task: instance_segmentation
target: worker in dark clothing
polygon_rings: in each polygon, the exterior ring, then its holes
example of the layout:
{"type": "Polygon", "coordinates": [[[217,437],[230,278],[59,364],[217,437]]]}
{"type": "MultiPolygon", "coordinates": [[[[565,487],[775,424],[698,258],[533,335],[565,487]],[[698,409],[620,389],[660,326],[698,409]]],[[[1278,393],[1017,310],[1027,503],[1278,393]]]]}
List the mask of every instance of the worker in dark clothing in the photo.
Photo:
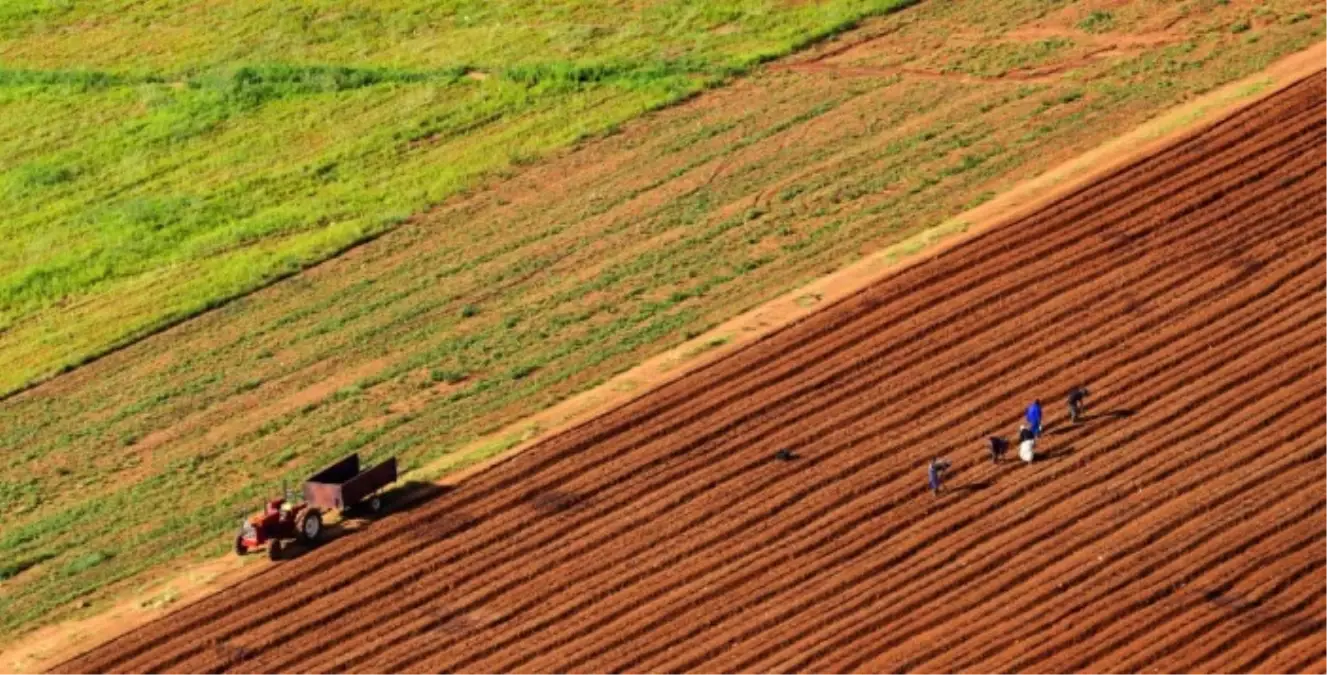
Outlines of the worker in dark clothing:
{"type": "Polygon", "coordinates": [[[1036,435],[1030,427],[1026,424],[1020,425],[1018,437],[1020,444],[1029,440],[1035,440],[1036,435]]]}
{"type": "Polygon", "coordinates": [[[1034,437],[1039,437],[1042,430],[1042,411],[1039,399],[1034,399],[1033,403],[1027,408],[1026,415],[1027,423],[1031,430],[1034,437]]]}
{"type": "Polygon", "coordinates": [[[950,465],[948,461],[941,458],[933,458],[928,467],[928,480],[930,488],[933,494],[938,495],[942,488],[943,473],[948,469],[950,465]]]}
{"type": "Polygon", "coordinates": [[[989,450],[991,456],[992,462],[997,464],[1002,461],[1008,449],[1008,443],[1004,438],[997,436],[992,436],[988,438],[989,450]]]}
{"type": "Polygon", "coordinates": [[[1090,394],[1086,387],[1076,387],[1068,393],[1068,402],[1069,416],[1072,423],[1077,424],[1082,420],[1084,399],[1090,394]]]}

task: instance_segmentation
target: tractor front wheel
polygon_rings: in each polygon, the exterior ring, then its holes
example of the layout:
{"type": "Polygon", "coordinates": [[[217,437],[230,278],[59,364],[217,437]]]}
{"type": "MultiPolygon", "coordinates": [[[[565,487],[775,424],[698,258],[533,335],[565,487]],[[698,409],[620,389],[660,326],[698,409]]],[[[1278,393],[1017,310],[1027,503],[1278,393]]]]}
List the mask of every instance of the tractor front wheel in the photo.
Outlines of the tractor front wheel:
{"type": "Polygon", "coordinates": [[[315,509],[309,507],[301,516],[297,524],[300,538],[306,543],[311,544],[316,542],[321,534],[322,524],[321,514],[315,509]]]}
{"type": "Polygon", "coordinates": [[[242,535],[237,535],[235,542],[235,553],[239,556],[243,556],[247,554],[248,550],[244,543],[242,535]]]}
{"type": "Polygon", "coordinates": [[[268,556],[271,561],[278,561],[281,557],[281,544],[280,540],[274,539],[269,542],[268,549],[268,556]]]}

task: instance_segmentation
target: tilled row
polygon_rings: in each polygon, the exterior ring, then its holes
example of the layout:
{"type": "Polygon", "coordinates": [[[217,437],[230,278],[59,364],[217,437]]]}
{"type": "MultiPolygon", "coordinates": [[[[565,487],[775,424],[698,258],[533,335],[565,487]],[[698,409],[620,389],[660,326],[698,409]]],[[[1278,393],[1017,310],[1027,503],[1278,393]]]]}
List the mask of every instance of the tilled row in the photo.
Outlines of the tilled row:
{"type": "MultiPolygon", "coordinates": [[[[1210,608],[1161,592],[1176,576],[1187,574],[1277,602],[1309,584],[1322,555],[1304,534],[1316,479],[1260,495],[1255,487],[1321,461],[1323,350],[1323,87],[1319,77],[1294,86],[1194,137],[1014,224],[991,231],[734,355],[541,445],[420,509],[375,524],[373,540],[344,539],[63,665],[78,671],[570,670],[1007,669],[1139,668],[1159,660],[1223,666],[1234,653],[1250,664],[1317,662],[1295,629],[1267,645],[1245,630],[1224,635],[1216,652],[1188,653],[1176,626],[1210,608]],[[976,439],[1011,427],[1026,396],[1058,394],[1083,380],[1093,383],[1093,409],[1121,412],[1047,435],[1048,461],[1028,467],[993,467],[979,458],[976,439]],[[953,447],[969,448],[956,458],[952,493],[932,500],[917,478],[926,457],[953,447]],[[1289,508],[1299,519],[1222,519],[1254,494],[1267,509],[1289,508]],[[1269,560],[1252,524],[1265,522],[1292,554],[1269,560]],[[1009,625],[1026,626],[1039,639],[1007,645],[1009,625]],[[784,446],[801,456],[787,465],[771,459],[784,446]],[[1179,559],[1156,554],[1160,546],[1188,551],[1179,559]]],[[[1269,612],[1301,632],[1323,613],[1309,601],[1269,612]]]]}

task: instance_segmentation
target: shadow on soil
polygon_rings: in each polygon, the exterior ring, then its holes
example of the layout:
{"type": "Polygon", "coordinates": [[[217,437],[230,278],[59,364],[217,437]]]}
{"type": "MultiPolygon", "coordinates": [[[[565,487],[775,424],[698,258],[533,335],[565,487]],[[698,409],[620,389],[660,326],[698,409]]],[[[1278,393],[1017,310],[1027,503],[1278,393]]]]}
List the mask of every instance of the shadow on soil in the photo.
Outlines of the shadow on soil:
{"type": "Polygon", "coordinates": [[[387,512],[396,513],[411,511],[436,498],[456,490],[454,486],[446,486],[427,481],[407,481],[383,494],[387,512]]]}
{"type": "Polygon", "coordinates": [[[1094,415],[1085,415],[1078,424],[1062,423],[1047,425],[1043,436],[1058,436],[1085,429],[1092,424],[1102,422],[1129,418],[1137,413],[1132,409],[1117,409],[1094,415]]]}
{"type": "Polygon", "coordinates": [[[993,485],[993,481],[983,481],[981,482],[971,483],[947,489],[946,491],[952,494],[961,494],[974,492],[986,489],[993,485]]]}
{"type": "Polygon", "coordinates": [[[1323,621],[1297,618],[1277,609],[1258,599],[1247,600],[1229,593],[1228,589],[1217,588],[1206,591],[1203,595],[1206,600],[1230,612],[1232,618],[1238,618],[1254,624],[1261,630],[1278,633],[1291,632],[1306,635],[1321,631],[1323,621]]]}
{"type": "Polygon", "coordinates": [[[537,511],[550,515],[572,510],[581,505],[584,500],[584,495],[572,491],[547,490],[527,495],[523,500],[529,504],[537,511]]]}
{"type": "Polygon", "coordinates": [[[1083,418],[1083,423],[1090,423],[1099,420],[1109,420],[1129,418],[1136,414],[1136,411],[1132,409],[1117,409],[1096,415],[1088,415],[1083,418]]]}
{"type": "Polygon", "coordinates": [[[1034,463],[1038,463],[1057,460],[1064,459],[1077,453],[1077,449],[1071,445],[1066,447],[1057,449],[1034,457],[1034,463]]]}

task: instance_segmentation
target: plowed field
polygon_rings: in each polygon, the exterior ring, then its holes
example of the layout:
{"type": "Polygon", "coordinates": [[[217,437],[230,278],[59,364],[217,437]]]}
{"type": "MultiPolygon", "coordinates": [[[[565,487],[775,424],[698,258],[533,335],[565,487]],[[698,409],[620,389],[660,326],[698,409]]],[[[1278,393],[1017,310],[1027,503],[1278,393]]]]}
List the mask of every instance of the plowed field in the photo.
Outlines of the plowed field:
{"type": "Polygon", "coordinates": [[[1324,82],[1320,74],[1030,217],[990,231],[752,346],[483,473],[456,491],[308,554],[61,666],[66,671],[941,671],[1320,671],[1325,668],[1324,433],[1325,181],[1324,82]],[[1040,396],[1050,413],[1042,462],[991,464],[981,439],[1013,432],[1024,404],[1040,396]],[[1073,428],[1065,422],[1062,395],[1080,382],[1090,387],[1089,420],[1073,428]],[[938,453],[955,462],[947,493],[934,498],[925,488],[925,462],[938,453]],[[785,446],[800,456],[789,463],[772,458],[785,446]]]}

